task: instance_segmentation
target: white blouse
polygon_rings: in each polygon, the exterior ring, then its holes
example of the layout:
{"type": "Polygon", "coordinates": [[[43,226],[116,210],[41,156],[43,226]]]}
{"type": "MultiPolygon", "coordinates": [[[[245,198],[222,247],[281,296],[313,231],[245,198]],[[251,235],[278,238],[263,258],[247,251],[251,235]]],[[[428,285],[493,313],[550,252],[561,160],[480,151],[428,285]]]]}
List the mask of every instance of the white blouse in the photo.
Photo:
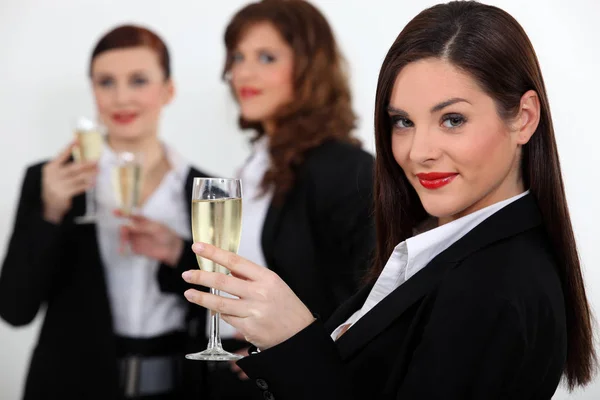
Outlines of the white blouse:
{"type": "MultiPolygon", "coordinates": [[[[181,295],[165,293],[160,290],[157,277],[160,261],[132,253],[121,255],[119,251],[119,229],[126,221],[113,215],[113,211],[118,207],[111,180],[111,167],[115,164],[116,154],[106,145],[99,163],[96,191],[99,218],[97,228],[100,253],[104,265],[108,291],[112,312],[115,333],[127,337],[142,338],[153,337],[173,331],[185,329],[186,302],[181,295]]],[[[189,215],[190,201],[185,201],[185,182],[191,166],[172,149],[165,145],[166,154],[172,168],[165,176],[155,191],[140,208],[141,214],[150,219],[164,224],[178,233],[181,238],[191,239],[189,215]]]]}
{"type": "Polygon", "coordinates": [[[350,328],[389,294],[408,280],[418,272],[427,266],[429,262],[469,232],[486,219],[504,207],[529,193],[528,191],[521,194],[479,210],[456,220],[414,236],[402,242],[396,246],[365,302],[362,308],[355,312],[351,317],[332,332],[331,339],[336,340],[342,331],[346,332],[349,323],[350,328]]]}

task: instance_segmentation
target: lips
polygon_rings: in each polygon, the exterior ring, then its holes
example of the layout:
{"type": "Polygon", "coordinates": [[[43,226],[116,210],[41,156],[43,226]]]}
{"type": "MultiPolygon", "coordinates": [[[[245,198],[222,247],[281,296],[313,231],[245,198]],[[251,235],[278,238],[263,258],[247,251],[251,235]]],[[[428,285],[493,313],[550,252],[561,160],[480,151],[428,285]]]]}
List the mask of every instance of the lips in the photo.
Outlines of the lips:
{"type": "Polygon", "coordinates": [[[114,113],[112,116],[113,121],[119,124],[128,124],[132,122],[137,118],[138,114],[133,112],[117,112],[119,113],[114,113]]]}
{"type": "Polygon", "coordinates": [[[427,189],[437,189],[447,185],[447,184],[451,183],[458,174],[457,173],[437,172],[432,172],[430,173],[420,173],[416,175],[419,180],[420,184],[427,189]]]}
{"type": "Polygon", "coordinates": [[[247,99],[252,98],[262,93],[259,89],[258,89],[250,87],[243,87],[239,90],[239,94],[242,99],[247,99]]]}

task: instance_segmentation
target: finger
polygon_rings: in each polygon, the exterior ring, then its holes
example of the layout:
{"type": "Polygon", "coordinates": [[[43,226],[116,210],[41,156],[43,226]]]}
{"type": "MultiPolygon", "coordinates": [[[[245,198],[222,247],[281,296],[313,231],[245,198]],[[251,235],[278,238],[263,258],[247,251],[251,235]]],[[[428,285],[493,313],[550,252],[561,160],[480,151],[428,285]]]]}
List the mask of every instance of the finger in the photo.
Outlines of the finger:
{"type": "Polygon", "coordinates": [[[60,176],[66,178],[78,177],[82,175],[87,176],[91,176],[95,177],[97,174],[97,163],[93,162],[83,162],[79,163],[71,163],[63,166],[60,170],[60,176]]]}
{"type": "Polygon", "coordinates": [[[242,370],[241,369],[235,362],[236,361],[232,361],[230,364],[230,367],[231,371],[237,374],[238,373],[242,370]]]}
{"type": "Polygon", "coordinates": [[[81,180],[69,183],[66,187],[67,194],[71,197],[79,195],[83,193],[87,190],[94,186],[95,182],[94,181],[84,180],[81,180]]]}
{"type": "Polygon", "coordinates": [[[73,141],[57,155],[52,162],[56,164],[63,164],[69,160],[72,154],[72,152],[73,148],[77,145],[77,141],[73,141]]]}
{"type": "Polygon", "coordinates": [[[240,298],[247,298],[249,292],[248,287],[251,283],[244,280],[217,272],[209,272],[196,269],[184,272],[182,276],[185,281],[189,283],[217,289],[240,298]]]}
{"type": "Polygon", "coordinates": [[[128,251],[128,245],[131,239],[130,237],[129,228],[128,226],[121,226],[119,230],[119,242],[120,244],[119,249],[119,253],[123,255],[124,254],[128,251]]]}
{"type": "Polygon", "coordinates": [[[241,257],[236,254],[216,247],[209,244],[197,242],[193,244],[192,249],[195,254],[208,259],[228,269],[235,275],[242,278],[253,280],[259,280],[264,274],[266,269],[255,264],[241,257]]]}
{"type": "Polygon", "coordinates": [[[159,233],[164,229],[163,225],[159,223],[146,218],[140,215],[128,215],[130,223],[129,225],[133,233],[148,234],[155,234],[159,233]]]}
{"type": "Polygon", "coordinates": [[[248,380],[249,378],[241,369],[240,372],[238,374],[238,378],[243,381],[248,380]]]}
{"type": "Polygon", "coordinates": [[[209,293],[203,292],[193,289],[189,289],[183,293],[184,295],[189,302],[199,305],[212,311],[233,316],[240,318],[248,317],[247,308],[242,300],[227,298],[209,293]]]}
{"type": "MultiPolygon", "coordinates": [[[[228,324],[238,329],[242,329],[246,321],[245,318],[248,316],[240,317],[226,314],[222,313],[221,318],[223,320],[228,324]]],[[[244,336],[244,340],[249,343],[253,343],[244,336]]]]}

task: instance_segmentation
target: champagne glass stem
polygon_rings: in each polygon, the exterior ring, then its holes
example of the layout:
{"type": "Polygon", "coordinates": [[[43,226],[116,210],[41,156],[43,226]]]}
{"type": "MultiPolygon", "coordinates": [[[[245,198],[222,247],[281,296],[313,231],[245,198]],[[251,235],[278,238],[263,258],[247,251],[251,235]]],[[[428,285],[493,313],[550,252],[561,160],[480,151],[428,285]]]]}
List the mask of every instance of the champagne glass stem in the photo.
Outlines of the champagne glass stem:
{"type": "Polygon", "coordinates": [[[86,192],[86,210],[85,215],[96,215],[95,202],[95,187],[90,187],[86,192]]]}
{"type": "MultiPolygon", "coordinates": [[[[209,340],[208,349],[222,349],[222,346],[220,336],[220,326],[219,321],[220,317],[220,313],[212,311],[211,310],[210,327],[210,336],[209,340]]],[[[216,289],[212,288],[210,290],[211,294],[219,296],[221,291],[216,289]]]]}

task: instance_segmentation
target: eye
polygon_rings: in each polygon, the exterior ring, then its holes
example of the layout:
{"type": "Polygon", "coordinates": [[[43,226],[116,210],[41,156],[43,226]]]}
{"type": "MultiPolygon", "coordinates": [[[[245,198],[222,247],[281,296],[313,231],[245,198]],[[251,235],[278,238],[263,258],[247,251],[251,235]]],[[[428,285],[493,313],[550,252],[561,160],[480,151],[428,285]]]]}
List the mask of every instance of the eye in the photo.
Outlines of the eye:
{"type": "Polygon", "coordinates": [[[231,54],[231,59],[232,63],[238,63],[242,61],[243,61],[244,57],[243,56],[240,52],[233,52],[235,53],[231,54]]]}
{"type": "Polygon", "coordinates": [[[97,83],[99,86],[104,87],[106,88],[111,86],[114,84],[114,80],[113,79],[108,77],[105,77],[98,80],[97,83]]]}
{"type": "Polygon", "coordinates": [[[397,116],[391,116],[391,121],[394,129],[403,129],[410,128],[414,126],[413,122],[408,119],[404,117],[399,116],[395,115],[397,116]]]}
{"type": "Polygon", "coordinates": [[[268,64],[272,63],[276,60],[274,56],[272,54],[264,52],[261,52],[259,56],[259,61],[264,64],[268,64]]]}
{"type": "Polygon", "coordinates": [[[450,129],[459,127],[463,125],[466,121],[465,117],[459,114],[447,114],[442,117],[442,122],[443,126],[450,129]]]}
{"type": "Polygon", "coordinates": [[[142,86],[148,83],[148,79],[146,77],[142,76],[133,76],[130,80],[130,84],[133,86],[142,86]]]}

